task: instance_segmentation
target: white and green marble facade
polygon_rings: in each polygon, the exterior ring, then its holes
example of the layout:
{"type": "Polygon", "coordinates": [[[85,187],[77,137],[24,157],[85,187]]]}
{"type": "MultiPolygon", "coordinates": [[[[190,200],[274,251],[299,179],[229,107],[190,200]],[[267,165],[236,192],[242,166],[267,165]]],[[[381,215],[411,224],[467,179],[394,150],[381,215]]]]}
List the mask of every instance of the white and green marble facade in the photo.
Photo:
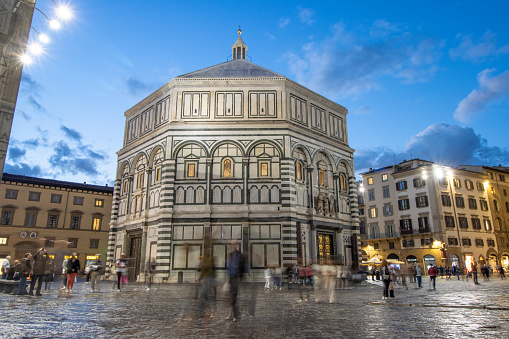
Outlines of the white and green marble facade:
{"type": "Polygon", "coordinates": [[[357,199],[352,150],[348,144],[348,139],[345,108],[282,76],[242,59],[234,60],[177,77],[127,111],[126,116],[124,146],[118,153],[118,165],[112,213],[108,260],[112,261],[122,252],[131,253],[131,238],[141,236],[143,245],[138,262],[143,263],[155,258],[157,263],[157,277],[165,281],[175,282],[179,271],[184,272],[184,281],[194,281],[198,257],[203,250],[205,235],[211,235],[217,267],[223,267],[230,239],[236,239],[252,265],[250,279],[263,279],[262,267],[268,264],[286,265],[304,261],[308,264],[317,258],[317,234],[323,232],[333,235],[333,258],[349,265],[359,261],[357,199]],[[226,158],[231,165],[231,176],[224,176],[226,158]],[[189,172],[190,166],[194,167],[194,174],[189,172]],[[324,178],[321,185],[320,170],[324,178]]]}

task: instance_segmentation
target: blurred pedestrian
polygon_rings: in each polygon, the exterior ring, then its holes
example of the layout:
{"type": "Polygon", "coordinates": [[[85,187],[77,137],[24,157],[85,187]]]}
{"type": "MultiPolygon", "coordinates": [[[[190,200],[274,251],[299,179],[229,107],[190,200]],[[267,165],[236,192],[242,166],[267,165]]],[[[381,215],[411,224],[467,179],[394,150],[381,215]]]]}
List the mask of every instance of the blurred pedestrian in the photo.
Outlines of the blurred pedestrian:
{"type": "Polygon", "coordinates": [[[390,272],[390,268],[388,262],[384,259],[383,258],[381,265],[380,272],[381,278],[383,282],[383,296],[382,300],[388,299],[389,297],[389,290],[391,279],[390,272]]]}
{"type": "Polygon", "coordinates": [[[44,278],[45,290],[49,290],[51,287],[51,285],[54,280],[54,273],[55,267],[54,263],[52,259],[49,259],[46,264],[46,266],[44,278]]]}
{"type": "Polygon", "coordinates": [[[215,272],[214,259],[210,252],[209,248],[201,259],[199,270],[199,282],[200,286],[199,301],[199,319],[202,319],[204,317],[205,309],[208,307],[210,310],[210,318],[214,318],[216,311],[216,289],[215,272]]]}
{"type": "Polygon", "coordinates": [[[146,289],[148,291],[149,291],[153,282],[154,277],[156,270],[156,262],[155,258],[152,258],[150,262],[146,263],[145,268],[146,289]]]}
{"type": "Polygon", "coordinates": [[[289,290],[292,289],[292,284],[294,280],[294,271],[292,267],[293,266],[288,266],[286,272],[287,277],[288,281],[288,288],[289,290]]]}
{"type": "Polygon", "coordinates": [[[394,283],[396,282],[397,276],[397,271],[395,267],[388,266],[390,267],[390,275],[389,292],[389,296],[390,298],[394,298],[395,297],[394,290],[394,283]]]}
{"type": "Polygon", "coordinates": [[[411,283],[415,283],[416,282],[415,273],[415,267],[414,263],[411,263],[408,265],[407,272],[409,278],[409,282],[411,283]]]}
{"type": "Polygon", "coordinates": [[[307,286],[312,287],[313,285],[313,272],[311,266],[310,267],[309,265],[305,267],[306,280],[306,284],[307,286]]]}
{"type": "Polygon", "coordinates": [[[266,290],[270,290],[272,286],[272,271],[270,267],[271,266],[266,266],[264,272],[265,284],[264,289],[266,290]]]}
{"type": "Polygon", "coordinates": [[[71,258],[68,260],[67,271],[67,287],[66,292],[71,292],[77,275],[80,271],[80,261],[79,261],[76,253],[73,253],[71,258]]]}
{"type": "Polygon", "coordinates": [[[474,284],[479,284],[478,282],[478,278],[477,263],[478,262],[474,261],[471,264],[471,270],[473,277],[474,284]]]}
{"type": "Polygon", "coordinates": [[[232,251],[228,257],[228,265],[227,270],[229,279],[230,289],[230,314],[227,319],[231,318],[235,322],[239,316],[237,306],[237,300],[239,287],[241,279],[245,270],[243,257],[241,252],[237,247],[238,245],[236,241],[232,241],[230,246],[232,251]]]}
{"type": "Polygon", "coordinates": [[[498,264],[500,265],[497,265],[497,269],[499,273],[499,275],[501,279],[505,279],[506,278],[505,276],[504,267],[503,269],[502,265],[498,264]]]}
{"type": "Polygon", "coordinates": [[[49,258],[45,249],[44,248],[40,248],[33,257],[34,262],[33,263],[32,273],[30,277],[31,281],[29,293],[30,296],[34,296],[34,289],[37,283],[36,294],[38,296],[42,296],[41,291],[43,281],[45,274],[46,267],[46,263],[49,258]]]}
{"type": "Polygon", "coordinates": [[[430,277],[430,286],[434,287],[433,288],[433,290],[436,290],[436,277],[438,273],[437,269],[435,266],[431,265],[428,270],[428,274],[430,277]]]}
{"type": "Polygon", "coordinates": [[[418,288],[422,288],[422,267],[421,269],[420,264],[417,264],[416,268],[415,266],[415,275],[417,281],[418,287],[418,288]]]}
{"type": "Polygon", "coordinates": [[[104,265],[101,259],[101,254],[96,254],[96,259],[92,260],[89,265],[90,269],[91,291],[92,293],[97,292],[99,292],[100,288],[100,282],[101,276],[103,273],[104,265]]]}
{"type": "Polygon", "coordinates": [[[1,279],[6,279],[7,277],[8,272],[11,265],[10,264],[11,257],[7,255],[3,263],[2,262],[1,271],[2,274],[1,279]]]}
{"type": "Polygon", "coordinates": [[[116,261],[115,265],[117,276],[117,281],[118,287],[117,285],[117,289],[119,293],[121,290],[121,285],[124,281],[123,277],[124,275],[127,279],[127,261],[125,258],[125,253],[121,253],[120,258],[116,261]]]}
{"type": "Polygon", "coordinates": [[[11,265],[10,266],[6,280],[19,280],[19,274],[20,273],[16,272],[16,266],[19,265],[20,260],[14,260],[14,263],[11,265]]]}
{"type": "Polygon", "coordinates": [[[274,283],[275,289],[279,288],[280,291],[282,288],[282,270],[280,266],[279,265],[274,268],[274,283]]]}
{"type": "Polygon", "coordinates": [[[67,268],[69,260],[69,258],[64,258],[62,265],[62,290],[65,290],[67,287],[67,268]]]}
{"type": "Polygon", "coordinates": [[[19,276],[20,278],[18,286],[17,295],[21,295],[26,294],[26,287],[25,289],[27,279],[32,269],[31,260],[32,256],[30,253],[26,253],[24,258],[20,261],[19,268],[17,268],[18,273],[19,271],[19,276]]]}

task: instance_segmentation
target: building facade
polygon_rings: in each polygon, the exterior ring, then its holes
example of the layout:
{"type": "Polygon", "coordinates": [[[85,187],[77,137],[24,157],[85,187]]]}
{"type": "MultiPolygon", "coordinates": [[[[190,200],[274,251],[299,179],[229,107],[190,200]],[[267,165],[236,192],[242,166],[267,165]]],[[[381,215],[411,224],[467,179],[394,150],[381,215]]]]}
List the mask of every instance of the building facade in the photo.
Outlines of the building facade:
{"type": "Polygon", "coordinates": [[[427,269],[431,264],[444,267],[459,266],[462,270],[469,269],[473,261],[494,266],[498,264],[498,250],[489,201],[487,175],[472,171],[435,165],[431,162],[418,159],[414,159],[395,165],[362,173],[362,187],[364,203],[362,214],[364,224],[363,249],[366,258],[393,259],[417,263],[427,269]]]}
{"type": "Polygon", "coordinates": [[[26,252],[35,253],[40,246],[46,248],[49,254],[53,256],[57,267],[62,264],[64,256],[77,252],[82,265],[87,262],[87,257],[93,256],[98,253],[106,254],[113,192],[113,187],[91,185],[15,175],[4,173],[0,187],[1,214],[0,231],[0,258],[10,255],[13,260],[23,258],[26,252]]]}
{"type": "Polygon", "coordinates": [[[509,167],[503,167],[499,165],[495,167],[479,166],[460,166],[460,168],[485,174],[487,177],[488,188],[487,186],[488,198],[491,212],[498,250],[498,259],[501,265],[508,269],[509,265],[509,182],[509,167]]]}
{"type": "Polygon", "coordinates": [[[124,147],[118,152],[118,165],[111,221],[108,260],[115,260],[123,251],[129,257],[133,278],[141,277],[145,263],[155,259],[157,264],[157,277],[165,281],[176,281],[179,271],[187,282],[194,279],[200,255],[207,249],[211,249],[220,275],[224,272],[231,241],[235,241],[248,260],[252,279],[263,279],[263,268],[269,265],[308,264],[316,260],[335,260],[350,265],[358,265],[358,221],[352,149],[348,145],[346,118],[347,109],[278,74],[246,60],[247,48],[239,32],[238,39],[232,47],[232,60],[175,78],[126,112],[124,147]]]}

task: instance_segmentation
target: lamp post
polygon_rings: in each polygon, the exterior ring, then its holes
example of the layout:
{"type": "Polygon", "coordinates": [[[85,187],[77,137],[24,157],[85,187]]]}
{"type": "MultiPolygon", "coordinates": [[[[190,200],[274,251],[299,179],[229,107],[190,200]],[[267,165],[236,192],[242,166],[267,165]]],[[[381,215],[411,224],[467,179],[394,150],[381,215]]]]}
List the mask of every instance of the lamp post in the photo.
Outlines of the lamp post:
{"type": "MultiPolygon", "coordinates": [[[[440,167],[436,167],[434,171],[435,176],[439,179],[445,178],[446,182],[448,186],[448,191],[450,194],[451,200],[451,204],[453,209],[453,213],[455,226],[457,232],[459,249],[460,249],[458,259],[458,264],[461,268],[461,262],[463,250],[462,249],[462,243],[460,235],[459,226],[460,226],[458,217],[456,209],[456,201],[453,190],[453,171],[450,169],[448,169],[446,174],[444,174],[444,168],[440,167]]],[[[443,253],[447,251],[445,243],[445,237],[442,245],[443,253]]],[[[447,255],[441,255],[445,260],[447,260],[447,255]]],[[[447,230],[447,224],[446,227],[444,234],[446,234],[447,230]]],[[[451,267],[452,265],[452,258],[451,260],[451,267]]]]}
{"type": "MultiPolygon", "coordinates": [[[[46,35],[32,27],[32,22],[33,16],[36,9],[44,15],[49,21],[49,17],[36,7],[36,0],[25,0],[23,1],[2,1],[2,6],[0,6],[0,14],[9,25],[0,28],[0,135],[3,135],[0,139],[0,178],[2,177],[13,120],[19,89],[23,66],[33,61],[33,56],[40,55],[43,51],[42,46],[37,43],[33,43],[29,44],[29,35],[31,28],[37,33],[39,39],[42,43],[50,41],[46,35]]],[[[56,15],[62,20],[69,20],[72,16],[72,12],[67,5],[59,5],[52,0],[56,7],[56,15]]]]}

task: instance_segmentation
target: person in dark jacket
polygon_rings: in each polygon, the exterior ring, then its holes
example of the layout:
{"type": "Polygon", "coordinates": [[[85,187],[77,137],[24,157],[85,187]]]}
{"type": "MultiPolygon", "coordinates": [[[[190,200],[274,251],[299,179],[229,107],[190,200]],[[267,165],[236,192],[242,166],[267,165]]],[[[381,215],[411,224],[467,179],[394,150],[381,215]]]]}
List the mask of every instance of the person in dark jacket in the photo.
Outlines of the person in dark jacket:
{"type": "Polygon", "coordinates": [[[33,257],[34,261],[33,266],[31,277],[31,283],[30,288],[29,295],[33,296],[34,289],[37,283],[37,287],[36,294],[37,296],[41,296],[42,283],[44,279],[46,267],[46,263],[48,259],[47,251],[43,248],[40,248],[37,253],[33,257]]]}
{"type": "Polygon", "coordinates": [[[80,269],[80,263],[77,257],[77,253],[73,253],[71,258],[68,260],[67,271],[67,288],[66,292],[71,292],[73,287],[76,276],[79,273],[80,269]]]}
{"type": "Polygon", "coordinates": [[[54,260],[49,259],[46,264],[45,276],[44,277],[45,286],[45,290],[49,290],[53,281],[54,281],[54,275],[55,265],[53,261],[54,260]]]}
{"type": "Polygon", "coordinates": [[[21,295],[26,294],[26,292],[25,288],[27,279],[32,269],[31,261],[31,257],[32,257],[30,253],[26,253],[24,258],[21,261],[18,267],[18,270],[20,278],[19,282],[18,287],[17,295],[21,295]]]}

